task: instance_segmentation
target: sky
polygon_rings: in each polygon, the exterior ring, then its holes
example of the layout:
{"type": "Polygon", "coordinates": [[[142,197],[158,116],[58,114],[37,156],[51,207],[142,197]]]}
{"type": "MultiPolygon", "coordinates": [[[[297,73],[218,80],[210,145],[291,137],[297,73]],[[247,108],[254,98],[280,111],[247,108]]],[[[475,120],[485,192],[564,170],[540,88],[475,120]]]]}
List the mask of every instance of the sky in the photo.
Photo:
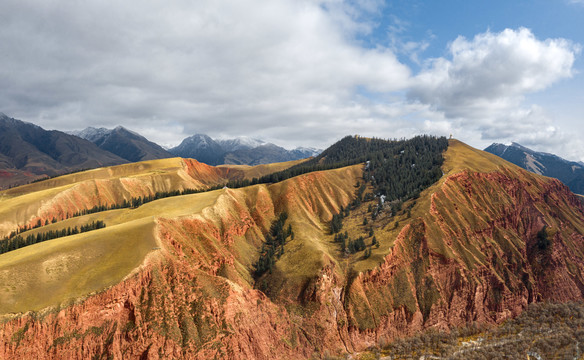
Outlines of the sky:
{"type": "Polygon", "coordinates": [[[512,1],[414,0],[225,0],[171,1],[137,0],[118,1],[102,0],[71,1],[3,0],[0,4],[0,113],[50,129],[79,130],[88,126],[112,128],[121,125],[167,147],[177,145],[186,137],[200,132],[215,138],[251,136],[289,148],[300,146],[324,148],[346,135],[357,134],[382,138],[406,138],[420,134],[452,136],[480,149],[494,142],[517,142],[532,149],[554,153],[571,160],[584,161],[584,62],[582,58],[584,0],[516,0],[512,1]]]}

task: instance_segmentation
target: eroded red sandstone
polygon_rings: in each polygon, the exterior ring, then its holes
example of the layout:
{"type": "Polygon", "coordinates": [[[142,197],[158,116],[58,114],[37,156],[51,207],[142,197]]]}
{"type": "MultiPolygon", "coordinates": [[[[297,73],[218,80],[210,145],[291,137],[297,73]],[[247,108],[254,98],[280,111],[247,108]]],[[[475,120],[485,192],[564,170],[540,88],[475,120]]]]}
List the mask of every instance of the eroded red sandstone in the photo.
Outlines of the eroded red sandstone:
{"type": "Polygon", "coordinates": [[[391,251],[378,268],[362,274],[343,274],[332,259],[324,257],[320,271],[300,288],[272,300],[255,288],[249,272],[250,260],[241,244],[257,249],[261,243],[261,236],[277,212],[285,209],[296,216],[307,213],[323,223],[330,219],[331,209],[346,206],[351,196],[351,187],[343,189],[316,174],[298,178],[275,195],[262,185],[242,192],[231,189],[211,213],[185,218],[159,220],[158,233],[164,248],[149,263],[124,282],[75,304],[42,316],[22,315],[4,323],[0,331],[0,358],[90,358],[98,353],[115,358],[270,359],[306,358],[318,354],[360,351],[380,341],[410,334],[430,327],[444,329],[470,323],[497,323],[518,314],[531,302],[548,300],[560,302],[583,299],[584,235],[584,210],[580,202],[559,182],[540,178],[522,172],[518,174],[503,171],[485,174],[465,172],[448,177],[432,196],[427,214],[413,221],[402,229],[391,251]],[[546,225],[552,245],[544,249],[538,245],[538,233],[546,225]],[[318,186],[321,191],[304,191],[318,186]]]}

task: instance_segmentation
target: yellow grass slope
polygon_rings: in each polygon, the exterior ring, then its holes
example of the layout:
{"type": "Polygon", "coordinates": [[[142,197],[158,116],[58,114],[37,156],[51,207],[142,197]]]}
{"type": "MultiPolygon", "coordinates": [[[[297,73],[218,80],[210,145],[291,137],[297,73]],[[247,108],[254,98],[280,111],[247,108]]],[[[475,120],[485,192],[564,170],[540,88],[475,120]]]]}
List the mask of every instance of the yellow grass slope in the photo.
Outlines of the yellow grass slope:
{"type": "Polygon", "coordinates": [[[229,169],[237,171],[241,171],[243,177],[241,178],[250,180],[254,178],[259,178],[266,175],[277,172],[285,170],[291,167],[307,161],[309,159],[299,159],[301,160],[296,160],[284,162],[268,164],[263,164],[254,166],[246,165],[231,165],[229,164],[216,166],[219,168],[229,169]]]}
{"type": "Polygon", "coordinates": [[[97,220],[106,221],[106,228],[43,242],[0,255],[0,313],[12,313],[39,310],[49,306],[55,306],[116,284],[144,262],[148,254],[163,251],[157,241],[156,224],[159,216],[177,217],[195,214],[214,203],[217,198],[224,190],[163,199],[146,204],[136,209],[120,209],[73,218],[26,232],[23,235],[78,226],[97,220]]]}
{"type": "MultiPolygon", "coordinates": [[[[321,211],[318,216],[310,215],[310,211],[292,212],[294,216],[291,220],[294,228],[306,233],[311,241],[302,245],[294,241],[286,245],[286,253],[276,264],[276,274],[271,276],[272,281],[283,283],[289,281],[278,277],[290,278],[290,274],[301,274],[307,277],[316,275],[326,261],[330,261],[346,275],[352,268],[356,273],[368,271],[375,268],[385,261],[385,257],[392,252],[395,242],[403,228],[417,219],[424,219],[429,224],[428,231],[436,240],[442,237],[431,212],[433,201],[439,201],[433,194],[444,191],[445,181],[456,182],[450,177],[457,174],[476,173],[484,174],[501,173],[517,179],[525,183],[548,182],[553,180],[539,175],[533,174],[492,154],[471,147],[457,140],[450,140],[448,148],[444,154],[443,175],[440,180],[422,192],[418,199],[406,201],[403,205],[402,210],[390,217],[388,210],[383,211],[375,221],[371,221],[371,214],[367,210],[369,205],[376,206],[377,200],[364,203],[356,209],[352,210],[350,216],[344,219],[342,232],[346,231],[351,239],[363,236],[367,245],[371,244],[372,238],[368,235],[371,228],[380,246],[371,248],[372,252],[370,258],[364,258],[362,252],[352,255],[348,255],[340,251],[340,245],[333,242],[333,236],[329,234],[328,222],[341,205],[346,206],[350,201],[355,189],[344,189],[349,198],[337,202],[327,201],[326,195],[320,198],[321,204],[326,210],[321,211]],[[362,224],[364,217],[368,219],[367,225],[362,224]],[[317,261],[301,261],[305,258],[317,261]]],[[[453,202],[439,204],[441,209],[458,214],[451,218],[454,230],[459,225],[458,232],[465,230],[465,219],[474,218],[472,204],[463,210],[462,217],[459,211],[452,208],[453,202]]],[[[285,196],[300,196],[295,194],[310,193],[310,189],[318,190],[318,186],[300,187],[298,182],[283,183],[274,185],[284,188],[298,187],[293,191],[284,192],[285,196]]],[[[498,203],[496,191],[504,192],[504,188],[483,189],[484,202],[494,207],[511,204],[498,203]]],[[[442,241],[430,241],[430,246],[436,246],[435,251],[451,257],[462,256],[443,246],[442,241]]],[[[360,180],[360,166],[354,166],[356,173],[344,179],[350,179],[345,185],[351,186],[360,180]]],[[[315,194],[330,194],[329,190],[320,190],[315,194]]],[[[317,205],[310,199],[303,199],[306,203],[317,205]]],[[[573,219],[573,224],[580,224],[583,220],[573,219]]],[[[462,258],[469,256],[465,248],[462,258]]],[[[369,186],[365,192],[373,192],[369,186]]],[[[459,197],[465,191],[459,191],[459,197]]],[[[571,207],[566,203],[566,210],[571,207]]],[[[569,217],[569,210],[564,215],[569,217]]],[[[448,196],[458,196],[452,193],[448,196]]]]}
{"type": "MultiPolygon", "coordinates": [[[[106,222],[107,228],[47,241],[0,255],[0,313],[24,312],[61,304],[103,289],[119,282],[146,260],[148,254],[165,251],[156,240],[159,235],[156,227],[160,218],[171,219],[190,218],[202,213],[207,220],[218,222],[217,215],[232,211],[233,204],[225,199],[236,193],[238,201],[253,207],[258,205],[251,194],[268,186],[261,185],[244,189],[215,191],[161,199],[143,205],[135,209],[118,209],[71,218],[24,232],[23,236],[51,231],[77,227],[99,220],[106,222]]],[[[291,166],[297,162],[255,168],[219,170],[187,160],[177,159],[164,160],[98,170],[95,179],[88,173],[72,174],[63,179],[51,179],[56,188],[40,183],[6,193],[0,202],[0,211],[5,232],[14,230],[14,224],[21,224],[33,214],[42,214],[42,209],[54,209],[56,204],[68,203],[76,205],[75,210],[90,208],[92,204],[112,203],[128,197],[158,191],[187,188],[191,185],[203,186],[202,178],[208,183],[216,178],[220,180],[244,174],[262,175],[291,166]],[[157,183],[164,184],[157,189],[157,183]]],[[[248,247],[244,272],[257,255],[256,249],[248,247]]],[[[262,225],[269,226],[271,218],[262,225]]],[[[261,237],[261,230],[255,234],[261,237]]]]}
{"type": "Polygon", "coordinates": [[[15,313],[42,309],[48,306],[56,306],[67,300],[73,300],[93,292],[118,283],[121,279],[142,263],[145,257],[156,245],[153,235],[153,221],[143,220],[87,233],[57,239],[19,249],[0,256],[0,313],[15,313]]]}
{"type": "Polygon", "coordinates": [[[101,205],[110,205],[159,192],[188,189],[203,189],[232,180],[257,177],[282,170],[301,162],[297,161],[241,168],[237,167],[212,167],[192,159],[172,158],[121,165],[91,170],[63,176],[15,188],[0,192],[0,238],[7,235],[18,227],[25,225],[34,225],[38,220],[51,222],[53,218],[60,220],[79,211],[101,205]]]}

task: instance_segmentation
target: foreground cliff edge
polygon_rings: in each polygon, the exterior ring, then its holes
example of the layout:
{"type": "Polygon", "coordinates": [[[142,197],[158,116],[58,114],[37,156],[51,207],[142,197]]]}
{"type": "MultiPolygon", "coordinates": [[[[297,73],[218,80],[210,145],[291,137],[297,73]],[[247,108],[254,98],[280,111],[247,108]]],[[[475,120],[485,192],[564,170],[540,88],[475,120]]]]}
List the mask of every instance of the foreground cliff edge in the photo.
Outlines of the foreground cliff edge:
{"type": "Polygon", "coordinates": [[[444,154],[443,177],[392,214],[385,210],[373,221],[368,207],[378,199],[363,202],[344,219],[344,229],[352,239],[364,234],[366,245],[372,244],[372,232],[380,246],[369,246],[370,255],[344,253],[328,229],[332,216],[348,206],[363,175],[364,164],[300,175],[281,182],[165,198],[135,208],[117,209],[65,219],[67,214],[97,205],[164,191],[206,187],[231,179],[248,177],[240,168],[214,168],[191,160],[169,159],[95,170],[10,190],[0,193],[1,237],[20,225],[60,220],[31,231],[75,227],[98,219],[106,221],[106,228],[43,242],[0,255],[0,311],[4,316],[0,334],[0,358],[215,358],[251,359],[298,358],[360,351],[375,344],[430,328],[446,329],[471,323],[497,323],[519,314],[530,302],[582,300],[584,288],[584,210],[579,200],[559,181],[531,174],[492,155],[453,140],[444,154]],[[294,234],[270,272],[254,276],[254,266],[271,223],[285,211],[294,234]]]}

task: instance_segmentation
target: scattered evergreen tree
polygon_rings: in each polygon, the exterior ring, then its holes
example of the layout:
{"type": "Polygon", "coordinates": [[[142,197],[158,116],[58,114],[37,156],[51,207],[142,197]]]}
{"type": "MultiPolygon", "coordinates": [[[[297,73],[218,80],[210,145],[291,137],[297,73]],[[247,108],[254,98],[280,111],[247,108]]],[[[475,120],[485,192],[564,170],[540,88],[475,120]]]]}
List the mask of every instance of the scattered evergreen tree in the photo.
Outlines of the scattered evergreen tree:
{"type": "Polygon", "coordinates": [[[351,254],[353,254],[360,251],[365,250],[366,246],[363,237],[359,237],[359,238],[353,241],[349,240],[346,247],[346,251],[351,254]]]}
{"type": "Polygon", "coordinates": [[[546,230],[547,226],[545,224],[542,229],[537,233],[537,247],[541,250],[547,250],[551,244],[551,242],[548,237],[547,231],[546,230]]]}
{"type": "Polygon", "coordinates": [[[58,238],[77,234],[81,232],[86,232],[106,227],[105,222],[98,220],[91,223],[84,225],[80,229],[76,227],[72,228],[70,227],[59,230],[50,230],[46,232],[40,232],[35,235],[30,234],[25,237],[21,235],[16,235],[4,238],[0,243],[0,254],[15,250],[27,246],[46,241],[58,238]]]}
{"type": "Polygon", "coordinates": [[[334,214],[332,218],[330,226],[331,234],[333,234],[337,233],[342,229],[343,225],[342,221],[343,217],[343,214],[341,213],[339,214],[334,214]]]}
{"type": "MultiPolygon", "coordinates": [[[[357,184],[356,197],[351,204],[336,215],[331,223],[331,233],[338,233],[342,228],[342,218],[349,215],[349,208],[358,206],[361,202],[368,183],[372,186],[380,199],[382,194],[385,199],[399,205],[392,210],[400,211],[403,200],[418,197],[421,191],[442,177],[441,166],[443,162],[442,152],[449,146],[445,137],[418,136],[408,140],[396,140],[368,139],[355,136],[347,136],[313,159],[280,172],[274,173],[260,178],[237,180],[204,189],[188,189],[167,191],[130,199],[125,199],[120,203],[99,205],[73,213],[73,217],[104,211],[123,208],[134,208],[158,199],[215,190],[225,187],[235,188],[264,183],[278,182],[308,172],[332,169],[367,162],[363,175],[364,183],[357,184]]],[[[12,240],[20,233],[43,225],[39,218],[36,224],[21,226],[8,237],[12,240]]],[[[369,211],[373,213],[371,217],[374,221],[382,207],[375,209],[369,204],[369,211]]],[[[538,246],[547,248],[550,240],[546,238],[538,246]]],[[[365,197],[366,201],[372,200],[375,195],[369,192],[365,197]]],[[[56,223],[59,219],[53,218],[52,223],[56,223]]]]}
{"type": "Polygon", "coordinates": [[[257,262],[253,265],[254,271],[254,275],[257,279],[266,272],[271,272],[275,261],[274,257],[280,258],[284,252],[284,246],[287,238],[290,237],[295,238],[290,224],[284,231],[284,225],[287,219],[287,214],[284,212],[279,215],[279,217],[271,224],[270,229],[266,235],[260,251],[260,256],[257,262]]]}

